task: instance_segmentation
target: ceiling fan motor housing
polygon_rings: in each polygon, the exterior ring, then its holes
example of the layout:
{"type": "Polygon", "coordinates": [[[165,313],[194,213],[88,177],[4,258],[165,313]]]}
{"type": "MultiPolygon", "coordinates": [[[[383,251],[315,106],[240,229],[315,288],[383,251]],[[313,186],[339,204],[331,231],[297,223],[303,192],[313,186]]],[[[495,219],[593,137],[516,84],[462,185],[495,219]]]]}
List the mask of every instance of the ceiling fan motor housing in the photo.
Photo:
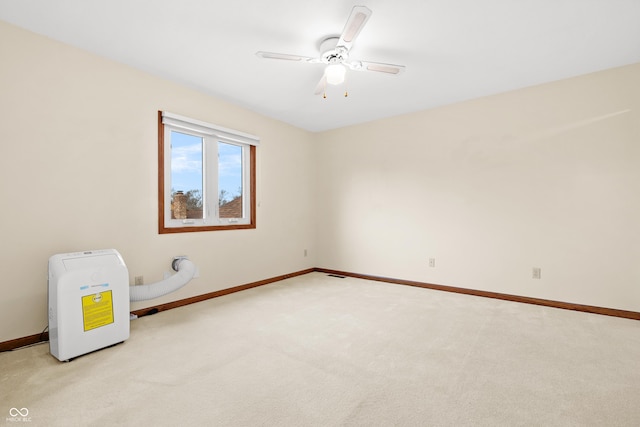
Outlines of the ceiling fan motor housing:
{"type": "Polygon", "coordinates": [[[322,42],[320,46],[320,50],[322,53],[321,58],[323,63],[330,64],[335,64],[345,62],[348,58],[348,51],[345,47],[341,46],[337,46],[339,39],[338,37],[329,37],[322,42]]]}

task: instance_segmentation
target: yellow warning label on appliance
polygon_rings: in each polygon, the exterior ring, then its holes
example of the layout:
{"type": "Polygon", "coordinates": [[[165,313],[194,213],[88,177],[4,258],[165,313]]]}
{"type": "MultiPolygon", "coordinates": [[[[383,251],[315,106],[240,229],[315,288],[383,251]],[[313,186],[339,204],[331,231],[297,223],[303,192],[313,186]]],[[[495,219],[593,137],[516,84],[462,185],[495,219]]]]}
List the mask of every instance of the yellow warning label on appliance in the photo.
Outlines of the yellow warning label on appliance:
{"type": "Polygon", "coordinates": [[[114,322],[112,295],[112,291],[111,290],[84,296],[83,295],[82,300],[84,331],[88,331],[97,328],[110,324],[114,322]]]}

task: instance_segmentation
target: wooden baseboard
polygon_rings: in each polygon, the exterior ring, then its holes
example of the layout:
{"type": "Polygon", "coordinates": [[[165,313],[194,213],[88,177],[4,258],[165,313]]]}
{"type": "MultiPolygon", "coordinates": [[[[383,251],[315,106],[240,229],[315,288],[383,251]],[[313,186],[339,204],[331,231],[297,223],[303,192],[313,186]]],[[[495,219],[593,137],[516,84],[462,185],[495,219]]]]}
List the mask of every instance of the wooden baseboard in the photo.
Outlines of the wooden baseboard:
{"type": "MultiPolygon", "coordinates": [[[[640,312],[622,310],[577,304],[506,294],[413,281],[354,273],[322,268],[313,268],[304,270],[238,286],[142,309],[131,311],[140,317],[222,296],[313,272],[318,272],[390,283],[477,296],[564,309],[636,320],[640,320],[640,312]]],[[[49,340],[48,332],[40,333],[3,342],[0,342],[0,352],[8,351],[49,340]]]]}
{"type": "Polygon", "coordinates": [[[528,297],[485,291],[440,285],[421,282],[361,274],[328,269],[320,268],[316,268],[315,271],[325,273],[377,281],[418,287],[435,290],[451,292],[484,297],[498,299],[515,302],[531,304],[583,312],[624,318],[636,320],[640,320],[640,312],[629,311],[578,304],[528,297]]]}
{"type": "MultiPolygon", "coordinates": [[[[139,317],[199,302],[264,285],[280,281],[286,279],[314,272],[315,268],[308,269],[267,279],[201,295],[146,308],[135,310],[131,312],[139,317]]],[[[49,340],[48,331],[42,333],[19,338],[3,342],[0,342],[0,352],[9,351],[22,347],[49,340]]]]}
{"type": "Polygon", "coordinates": [[[132,313],[140,317],[175,308],[203,301],[237,292],[264,285],[272,283],[294,277],[307,274],[316,271],[312,268],[267,279],[217,291],[159,305],[142,309],[132,311],[132,313]]]}
{"type": "Polygon", "coordinates": [[[0,342],[0,352],[8,351],[27,346],[39,343],[44,341],[48,341],[49,337],[48,332],[44,332],[42,333],[36,334],[7,341],[3,342],[0,342]]]}

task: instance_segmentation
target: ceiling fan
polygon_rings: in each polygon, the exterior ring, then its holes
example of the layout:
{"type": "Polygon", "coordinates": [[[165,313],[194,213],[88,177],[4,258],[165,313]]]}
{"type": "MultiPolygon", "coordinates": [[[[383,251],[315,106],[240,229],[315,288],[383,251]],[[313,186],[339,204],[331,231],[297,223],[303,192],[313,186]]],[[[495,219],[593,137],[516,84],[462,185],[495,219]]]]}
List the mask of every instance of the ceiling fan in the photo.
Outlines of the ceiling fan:
{"type": "Polygon", "coordinates": [[[299,62],[316,63],[321,63],[326,65],[324,73],[315,90],[315,95],[324,94],[327,84],[337,85],[344,82],[346,68],[359,71],[368,71],[396,75],[404,71],[405,66],[399,65],[349,59],[349,52],[356,38],[372,14],[371,10],[364,6],[354,6],[340,37],[330,37],[324,40],[320,46],[321,57],[317,58],[297,55],[259,51],[255,54],[262,58],[299,62]]]}

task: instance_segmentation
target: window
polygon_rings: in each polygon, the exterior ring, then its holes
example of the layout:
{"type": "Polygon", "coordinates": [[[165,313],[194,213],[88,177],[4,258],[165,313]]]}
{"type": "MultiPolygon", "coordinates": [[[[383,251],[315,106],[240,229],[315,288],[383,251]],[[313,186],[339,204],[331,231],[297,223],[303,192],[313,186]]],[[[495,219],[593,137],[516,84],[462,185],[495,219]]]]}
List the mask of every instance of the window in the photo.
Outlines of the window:
{"type": "Polygon", "coordinates": [[[166,233],[255,228],[255,188],[256,184],[255,173],[256,146],[260,143],[258,137],[166,112],[159,112],[159,233],[166,233]]]}

